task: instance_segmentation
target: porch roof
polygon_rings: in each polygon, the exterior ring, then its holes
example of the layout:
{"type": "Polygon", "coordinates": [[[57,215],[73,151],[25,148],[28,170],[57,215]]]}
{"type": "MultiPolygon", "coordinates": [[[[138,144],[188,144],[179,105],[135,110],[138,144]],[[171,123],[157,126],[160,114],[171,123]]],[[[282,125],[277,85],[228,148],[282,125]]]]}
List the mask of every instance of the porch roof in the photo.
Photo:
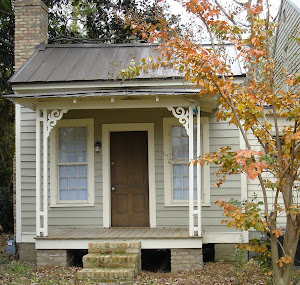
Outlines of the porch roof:
{"type": "MultiPolygon", "coordinates": [[[[10,83],[15,84],[26,83],[30,84],[35,83],[72,82],[107,81],[120,79],[119,72],[127,67],[134,56],[136,64],[140,62],[142,58],[148,59],[151,54],[154,57],[160,55],[156,50],[158,44],[119,44],[93,45],[89,44],[47,45],[41,44],[36,50],[32,57],[11,77],[10,83]]],[[[155,70],[148,70],[140,74],[137,79],[157,79],[180,78],[183,76],[177,71],[167,68],[160,68],[155,70]]],[[[243,75],[244,71],[237,59],[237,53],[234,46],[230,45],[226,45],[226,49],[232,61],[231,68],[234,75],[239,76],[243,75]]]]}

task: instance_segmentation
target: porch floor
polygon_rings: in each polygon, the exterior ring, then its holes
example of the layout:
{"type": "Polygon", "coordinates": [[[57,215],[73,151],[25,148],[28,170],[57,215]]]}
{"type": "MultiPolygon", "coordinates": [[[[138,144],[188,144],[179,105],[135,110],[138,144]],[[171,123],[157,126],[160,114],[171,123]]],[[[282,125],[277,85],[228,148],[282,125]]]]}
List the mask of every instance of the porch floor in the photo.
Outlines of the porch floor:
{"type": "Polygon", "coordinates": [[[189,233],[188,229],[184,228],[166,228],[168,227],[160,228],[130,228],[126,227],[126,228],[88,229],[58,229],[54,231],[50,231],[48,237],[36,237],[37,240],[73,240],[88,239],[92,240],[113,239],[131,239],[135,240],[136,239],[140,240],[145,239],[195,239],[200,239],[203,237],[189,237],[189,233]]]}

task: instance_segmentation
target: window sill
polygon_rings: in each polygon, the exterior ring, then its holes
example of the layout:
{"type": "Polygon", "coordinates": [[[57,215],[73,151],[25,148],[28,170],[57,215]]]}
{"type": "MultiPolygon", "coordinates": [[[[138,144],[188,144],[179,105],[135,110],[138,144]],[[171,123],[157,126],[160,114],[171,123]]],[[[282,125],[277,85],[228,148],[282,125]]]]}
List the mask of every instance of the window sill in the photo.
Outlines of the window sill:
{"type": "Polygon", "coordinates": [[[50,204],[50,208],[54,208],[71,207],[93,207],[94,205],[94,203],[59,203],[55,204],[50,204]]]}
{"type": "MultiPolygon", "coordinates": [[[[166,202],[164,205],[167,207],[189,207],[189,206],[188,202],[166,202]]],[[[211,202],[207,202],[209,203],[201,203],[201,206],[204,207],[209,207],[211,206],[211,202]]],[[[197,206],[197,204],[195,201],[194,206],[197,206]]]]}

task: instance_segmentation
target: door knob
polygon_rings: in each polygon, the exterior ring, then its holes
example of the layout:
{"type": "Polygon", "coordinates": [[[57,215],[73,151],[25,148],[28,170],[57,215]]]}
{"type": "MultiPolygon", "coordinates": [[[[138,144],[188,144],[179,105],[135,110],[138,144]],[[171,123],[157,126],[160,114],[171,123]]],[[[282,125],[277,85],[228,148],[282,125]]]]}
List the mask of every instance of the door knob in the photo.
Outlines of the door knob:
{"type": "Polygon", "coordinates": [[[115,191],[115,187],[112,187],[111,190],[114,191],[115,191]]]}

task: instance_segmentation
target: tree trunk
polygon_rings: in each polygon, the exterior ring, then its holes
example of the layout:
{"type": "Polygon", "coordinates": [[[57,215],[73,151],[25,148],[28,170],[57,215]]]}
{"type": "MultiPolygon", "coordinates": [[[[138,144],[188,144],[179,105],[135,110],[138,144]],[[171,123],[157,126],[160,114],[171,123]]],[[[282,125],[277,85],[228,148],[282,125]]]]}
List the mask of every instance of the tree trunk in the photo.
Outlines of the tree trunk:
{"type": "MultiPolygon", "coordinates": [[[[297,217],[293,214],[288,213],[286,216],[286,226],[284,236],[283,248],[283,252],[282,256],[287,255],[291,257],[292,261],[289,263],[284,263],[281,268],[277,262],[279,260],[278,245],[277,238],[275,234],[271,233],[271,242],[272,260],[274,284],[277,285],[287,285],[291,284],[291,278],[295,256],[298,244],[299,236],[299,225],[297,222],[297,217]]],[[[287,182],[283,189],[283,194],[286,206],[289,207],[292,205],[292,189],[294,182],[294,178],[288,173],[286,177],[287,182]]],[[[277,228],[275,223],[271,226],[275,228],[270,230],[272,231],[277,228]]]]}

